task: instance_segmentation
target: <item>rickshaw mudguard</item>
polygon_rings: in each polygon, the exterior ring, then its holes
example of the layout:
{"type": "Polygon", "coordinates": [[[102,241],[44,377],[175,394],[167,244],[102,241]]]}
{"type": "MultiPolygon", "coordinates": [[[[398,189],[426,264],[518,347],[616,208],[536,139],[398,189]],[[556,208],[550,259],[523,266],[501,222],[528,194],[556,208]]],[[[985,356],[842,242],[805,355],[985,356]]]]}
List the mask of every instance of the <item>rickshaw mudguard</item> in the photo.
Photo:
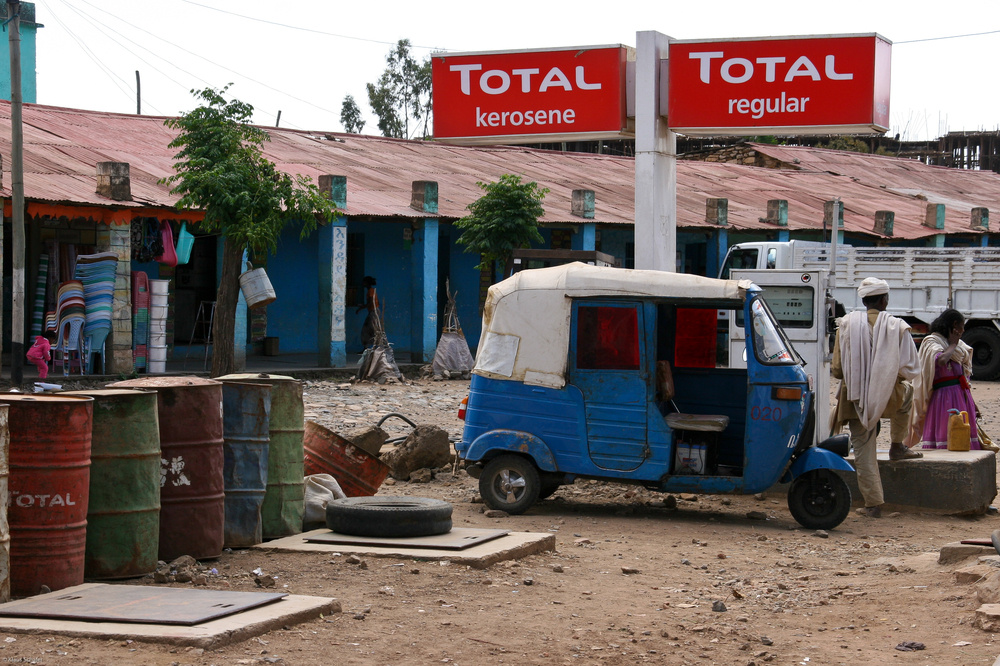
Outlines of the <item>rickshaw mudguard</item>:
{"type": "Polygon", "coordinates": [[[822,468],[839,470],[847,472],[856,471],[848,462],[838,455],[830,451],[812,446],[797,458],[779,481],[786,484],[806,472],[822,468]]]}
{"type": "Polygon", "coordinates": [[[497,429],[482,434],[473,441],[463,456],[465,460],[475,462],[483,459],[492,452],[501,451],[507,451],[521,454],[531,457],[538,468],[543,471],[550,472],[558,471],[553,453],[545,443],[536,436],[526,432],[506,429],[497,429]]]}

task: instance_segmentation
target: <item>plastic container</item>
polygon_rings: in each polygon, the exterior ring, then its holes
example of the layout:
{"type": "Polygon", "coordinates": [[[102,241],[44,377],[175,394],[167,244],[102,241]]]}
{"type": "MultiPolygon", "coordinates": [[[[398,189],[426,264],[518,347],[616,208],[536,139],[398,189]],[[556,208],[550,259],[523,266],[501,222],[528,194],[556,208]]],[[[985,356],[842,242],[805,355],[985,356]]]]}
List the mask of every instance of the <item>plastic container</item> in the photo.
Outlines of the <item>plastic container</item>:
{"type": "Polygon", "coordinates": [[[151,333],[149,338],[150,346],[155,347],[167,347],[167,337],[166,332],[157,332],[155,333],[151,333]]]}
{"type": "Polygon", "coordinates": [[[276,294],[263,268],[254,268],[248,263],[249,270],[240,275],[239,279],[242,292],[246,300],[248,308],[262,307],[276,300],[276,294]]]}
{"type": "Polygon", "coordinates": [[[159,321],[165,321],[167,317],[168,306],[158,306],[152,305],[150,308],[150,322],[161,320],[159,321]]]}
{"type": "Polygon", "coordinates": [[[153,306],[167,307],[169,304],[169,296],[165,294],[152,294],[150,298],[150,305],[153,306]]]}
{"type": "Polygon", "coordinates": [[[971,444],[971,428],[967,412],[954,409],[949,410],[948,433],[948,451],[969,451],[971,444]]]}
{"type": "Polygon", "coordinates": [[[147,373],[152,374],[163,374],[166,372],[165,361],[147,361],[147,373]]]}
{"type": "Polygon", "coordinates": [[[388,466],[375,456],[314,421],[306,421],[304,431],[304,470],[306,475],[327,473],[334,476],[347,497],[374,496],[390,471],[388,466]]]}
{"type": "Polygon", "coordinates": [[[166,335],[167,329],[167,323],[165,319],[150,320],[147,325],[150,335],[157,334],[161,334],[166,335]]]}
{"type": "Polygon", "coordinates": [[[150,292],[153,295],[169,295],[169,280],[155,279],[149,280],[150,292]]]}
{"type": "Polygon", "coordinates": [[[168,348],[164,346],[149,345],[148,350],[148,358],[150,362],[155,362],[160,361],[165,362],[167,359],[167,352],[168,348]]]}

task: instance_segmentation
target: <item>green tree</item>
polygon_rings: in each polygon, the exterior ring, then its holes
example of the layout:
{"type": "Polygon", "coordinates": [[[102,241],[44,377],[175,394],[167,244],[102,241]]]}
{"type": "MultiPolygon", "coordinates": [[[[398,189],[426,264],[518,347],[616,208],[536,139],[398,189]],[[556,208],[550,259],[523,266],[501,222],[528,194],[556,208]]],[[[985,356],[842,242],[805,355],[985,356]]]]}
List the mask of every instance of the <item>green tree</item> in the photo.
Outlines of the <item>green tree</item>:
{"type": "Polygon", "coordinates": [[[503,174],[498,181],[489,183],[477,182],[478,186],[486,193],[467,207],[471,214],[456,221],[455,224],[462,232],[457,242],[465,246],[465,252],[480,253],[482,262],[476,268],[494,271],[498,261],[502,264],[504,279],[512,273],[512,254],[514,249],[527,248],[533,242],[541,243],[543,239],[538,229],[538,218],[545,214],[541,202],[549,190],[533,182],[522,183],[520,175],[503,174]]]}
{"type": "Polygon", "coordinates": [[[336,214],[333,204],[308,178],[281,173],[262,153],[262,145],[270,136],[262,129],[249,125],[254,107],[235,99],[226,101],[227,86],[221,90],[210,88],[191,92],[204,104],[181,116],[165,120],[166,125],[181,132],[168,146],[180,149],[175,155],[174,174],[163,181],[174,186],[171,192],[180,195],[178,207],[204,210],[203,230],[221,232],[224,242],[221,279],[219,283],[213,334],[214,343],[212,377],[237,371],[234,346],[235,322],[244,249],[260,254],[276,251],[279,235],[287,223],[300,223],[303,238],[316,228],[317,220],[327,221],[336,214]]]}
{"type": "Polygon", "coordinates": [[[361,117],[361,112],[353,96],[348,94],[343,101],[340,119],[345,132],[350,133],[360,133],[363,129],[366,123],[361,117]]]}
{"type": "Polygon", "coordinates": [[[410,54],[411,45],[409,39],[402,39],[386,58],[387,66],[376,84],[367,84],[369,103],[378,119],[378,126],[384,137],[411,138],[417,135],[425,139],[428,135],[428,124],[431,114],[431,62],[429,57],[419,64],[410,54]],[[411,135],[411,123],[414,128],[411,135]]]}

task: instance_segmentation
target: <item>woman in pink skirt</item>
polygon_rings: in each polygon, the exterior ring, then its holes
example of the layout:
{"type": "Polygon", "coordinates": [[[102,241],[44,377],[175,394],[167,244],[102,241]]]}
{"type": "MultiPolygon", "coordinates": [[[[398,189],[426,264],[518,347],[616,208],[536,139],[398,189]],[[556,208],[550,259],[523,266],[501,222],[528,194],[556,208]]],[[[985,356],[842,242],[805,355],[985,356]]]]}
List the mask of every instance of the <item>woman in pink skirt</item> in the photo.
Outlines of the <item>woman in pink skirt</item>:
{"type": "Polygon", "coordinates": [[[924,449],[948,449],[948,432],[949,410],[967,411],[970,428],[970,449],[981,450],[976,421],[976,408],[970,388],[972,348],[960,339],[964,331],[964,316],[956,309],[947,309],[930,324],[931,333],[923,339],[919,351],[920,373],[914,381],[914,394],[911,415],[911,438],[919,437],[919,442],[924,449]]]}

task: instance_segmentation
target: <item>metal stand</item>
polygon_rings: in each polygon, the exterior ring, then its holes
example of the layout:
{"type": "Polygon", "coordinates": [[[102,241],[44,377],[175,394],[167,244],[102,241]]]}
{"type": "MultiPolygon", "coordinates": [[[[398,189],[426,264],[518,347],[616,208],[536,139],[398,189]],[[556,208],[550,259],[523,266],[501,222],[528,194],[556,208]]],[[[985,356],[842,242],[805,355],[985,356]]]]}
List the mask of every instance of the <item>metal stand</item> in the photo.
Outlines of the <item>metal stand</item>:
{"type": "Polygon", "coordinates": [[[187,368],[187,362],[192,346],[200,343],[205,345],[205,351],[203,363],[203,370],[207,370],[209,351],[212,344],[212,333],[214,322],[214,316],[216,305],[216,301],[200,301],[195,322],[189,339],[183,367],[187,368]],[[199,329],[202,335],[198,337],[199,329]]]}

